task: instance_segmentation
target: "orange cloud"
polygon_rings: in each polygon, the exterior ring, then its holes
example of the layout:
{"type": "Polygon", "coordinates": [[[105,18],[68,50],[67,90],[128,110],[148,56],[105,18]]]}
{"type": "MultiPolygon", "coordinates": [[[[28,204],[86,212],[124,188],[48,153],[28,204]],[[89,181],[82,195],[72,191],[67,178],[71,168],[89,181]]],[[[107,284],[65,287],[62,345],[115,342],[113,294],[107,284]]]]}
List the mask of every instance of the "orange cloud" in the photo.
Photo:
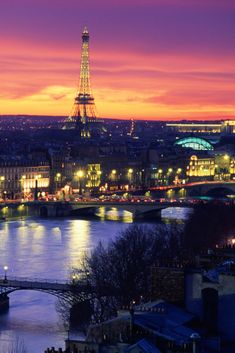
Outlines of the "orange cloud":
{"type": "MultiPolygon", "coordinates": [[[[221,55],[220,60],[204,55],[187,55],[167,53],[153,53],[152,55],[132,50],[122,52],[113,48],[109,51],[97,50],[91,51],[91,57],[92,85],[99,115],[103,117],[130,118],[185,118],[206,117],[210,118],[228,116],[234,116],[235,101],[233,94],[235,87],[235,75],[233,61],[230,57],[221,55]]],[[[79,48],[74,49],[69,46],[63,48],[58,47],[40,46],[32,42],[6,41],[0,40],[0,46],[6,49],[0,59],[1,70],[0,75],[1,84],[0,91],[0,114],[37,114],[68,115],[72,107],[77,88],[80,64],[80,53],[79,48]]]]}

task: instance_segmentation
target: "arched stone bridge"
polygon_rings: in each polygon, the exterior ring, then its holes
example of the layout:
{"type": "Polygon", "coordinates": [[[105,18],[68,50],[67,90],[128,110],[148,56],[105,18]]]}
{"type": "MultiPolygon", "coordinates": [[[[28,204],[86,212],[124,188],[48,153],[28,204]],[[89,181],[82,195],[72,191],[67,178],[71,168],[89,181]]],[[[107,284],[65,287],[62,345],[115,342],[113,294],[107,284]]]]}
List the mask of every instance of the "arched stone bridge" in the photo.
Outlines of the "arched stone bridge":
{"type": "Polygon", "coordinates": [[[1,203],[0,206],[1,218],[6,218],[14,216],[34,216],[53,217],[76,216],[85,216],[94,215],[99,207],[114,208],[118,210],[127,211],[132,213],[134,219],[148,216],[161,217],[161,210],[171,207],[193,207],[192,203],[186,201],[176,200],[162,201],[157,200],[146,202],[142,201],[138,202],[122,201],[119,202],[115,201],[85,201],[77,202],[55,201],[49,201],[13,202],[1,203]]]}
{"type": "Polygon", "coordinates": [[[235,195],[235,181],[199,181],[197,182],[191,182],[183,185],[179,185],[159,186],[150,188],[154,195],[159,195],[156,197],[169,197],[171,191],[174,191],[174,197],[180,197],[207,196],[222,197],[228,195],[235,195]]]}
{"type": "Polygon", "coordinates": [[[235,182],[231,181],[226,182],[224,181],[209,181],[207,182],[201,182],[189,184],[189,185],[185,187],[190,191],[189,194],[194,195],[216,196],[224,196],[232,194],[235,194],[235,182]]]}
{"type": "Polygon", "coordinates": [[[192,207],[192,204],[186,201],[185,202],[179,201],[166,201],[162,202],[158,201],[148,202],[131,202],[127,201],[123,202],[111,201],[104,202],[98,201],[93,202],[91,201],[85,202],[51,202],[43,203],[39,204],[39,212],[41,216],[55,217],[55,216],[88,215],[94,215],[97,209],[101,207],[110,208],[114,208],[118,210],[127,211],[132,213],[134,219],[150,216],[161,217],[161,210],[171,207],[192,207]]]}
{"type": "MultiPolygon", "coordinates": [[[[183,188],[188,191],[187,192],[187,196],[213,196],[217,197],[221,196],[231,195],[235,194],[235,182],[233,181],[204,181],[202,182],[195,182],[189,183],[179,187],[180,186],[175,186],[171,189],[176,189],[174,190],[178,191],[183,188]]],[[[171,187],[167,188],[170,189],[171,187]]]]}

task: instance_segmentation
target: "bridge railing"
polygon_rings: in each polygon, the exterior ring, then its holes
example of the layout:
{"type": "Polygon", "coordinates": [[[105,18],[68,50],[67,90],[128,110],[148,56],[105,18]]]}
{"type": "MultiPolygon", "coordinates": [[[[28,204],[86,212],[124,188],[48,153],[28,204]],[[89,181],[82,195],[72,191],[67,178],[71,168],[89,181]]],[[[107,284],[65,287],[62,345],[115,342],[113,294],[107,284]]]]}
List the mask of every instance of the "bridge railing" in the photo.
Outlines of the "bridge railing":
{"type": "Polygon", "coordinates": [[[36,283],[55,284],[61,284],[61,285],[65,284],[70,285],[72,282],[72,280],[63,280],[65,281],[52,279],[35,278],[21,277],[7,276],[7,278],[3,275],[1,276],[0,277],[0,284],[3,283],[16,281],[14,282],[19,282],[36,283]]]}

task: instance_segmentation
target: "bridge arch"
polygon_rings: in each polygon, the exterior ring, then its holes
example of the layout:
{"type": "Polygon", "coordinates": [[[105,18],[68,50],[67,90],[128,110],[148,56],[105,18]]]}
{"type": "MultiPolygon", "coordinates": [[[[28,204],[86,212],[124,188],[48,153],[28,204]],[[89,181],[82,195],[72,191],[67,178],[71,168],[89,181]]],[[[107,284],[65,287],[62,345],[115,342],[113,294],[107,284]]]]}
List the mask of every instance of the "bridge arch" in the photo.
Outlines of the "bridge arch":
{"type": "Polygon", "coordinates": [[[226,197],[228,195],[235,195],[235,191],[228,187],[221,186],[217,186],[212,188],[211,188],[206,192],[206,196],[217,197],[226,197]]]}
{"type": "Polygon", "coordinates": [[[40,217],[48,217],[48,210],[47,206],[43,205],[45,206],[41,206],[39,210],[39,213],[40,217]]]}
{"type": "Polygon", "coordinates": [[[45,294],[52,295],[58,298],[59,299],[61,299],[71,305],[78,303],[79,303],[85,300],[85,298],[83,298],[77,294],[71,291],[72,292],[64,292],[66,293],[50,290],[46,289],[26,288],[10,288],[3,291],[0,294],[0,295],[7,296],[14,292],[21,291],[31,291],[40,292],[45,294]]]}

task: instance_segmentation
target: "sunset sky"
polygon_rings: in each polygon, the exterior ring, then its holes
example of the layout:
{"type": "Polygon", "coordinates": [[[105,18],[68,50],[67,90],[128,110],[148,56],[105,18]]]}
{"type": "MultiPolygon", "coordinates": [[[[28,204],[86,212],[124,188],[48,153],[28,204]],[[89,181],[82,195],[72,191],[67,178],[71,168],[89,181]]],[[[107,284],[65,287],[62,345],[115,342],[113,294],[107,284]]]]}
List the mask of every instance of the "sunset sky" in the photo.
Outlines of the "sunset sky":
{"type": "Polygon", "coordinates": [[[235,117],[235,0],[0,0],[0,114],[68,115],[71,110],[79,79],[81,44],[81,32],[86,24],[90,33],[91,82],[99,117],[146,119],[154,119],[231,118],[235,117]]]}

